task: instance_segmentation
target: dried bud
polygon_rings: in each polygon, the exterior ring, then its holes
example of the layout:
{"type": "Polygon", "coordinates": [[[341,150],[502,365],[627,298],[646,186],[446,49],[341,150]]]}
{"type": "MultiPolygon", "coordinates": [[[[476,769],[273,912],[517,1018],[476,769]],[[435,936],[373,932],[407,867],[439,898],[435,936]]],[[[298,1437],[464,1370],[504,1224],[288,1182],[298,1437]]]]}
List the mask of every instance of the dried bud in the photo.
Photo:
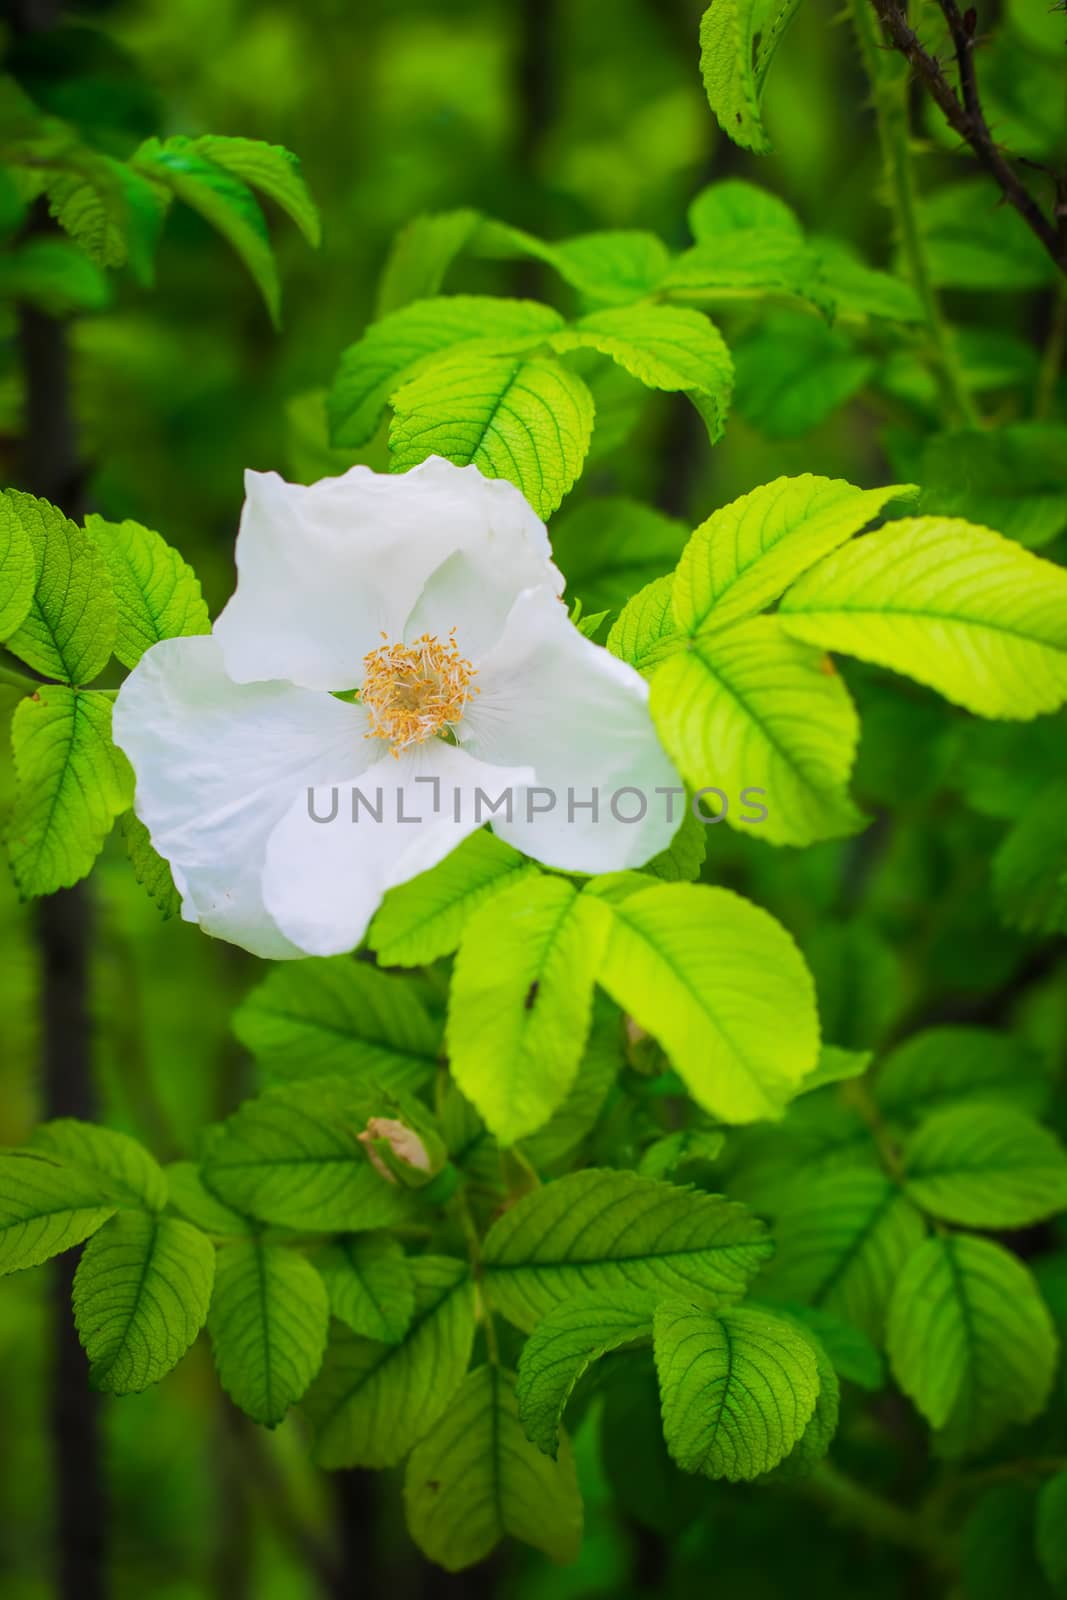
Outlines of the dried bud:
{"type": "Polygon", "coordinates": [[[438,1135],[428,1126],[416,1128],[398,1117],[374,1116],[369,1119],[365,1129],[356,1136],[364,1147],[371,1164],[385,1181],[408,1188],[421,1188],[430,1183],[443,1169],[447,1160],[447,1150],[438,1135]]]}

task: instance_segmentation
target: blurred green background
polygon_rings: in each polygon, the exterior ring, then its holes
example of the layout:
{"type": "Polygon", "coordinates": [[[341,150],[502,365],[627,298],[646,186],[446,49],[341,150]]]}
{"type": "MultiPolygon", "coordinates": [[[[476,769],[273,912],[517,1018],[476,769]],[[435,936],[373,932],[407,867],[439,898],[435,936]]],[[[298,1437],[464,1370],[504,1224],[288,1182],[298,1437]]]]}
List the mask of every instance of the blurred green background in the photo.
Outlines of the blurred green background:
{"type": "MultiPolygon", "coordinates": [[[[603,227],[645,227],[684,247],[686,204],[712,178],[748,176],[789,201],[809,228],[844,238],[883,268],[892,254],[874,126],[849,25],[823,3],[803,9],[778,55],[765,113],[776,154],[757,159],[725,142],[710,115],[698,72],[697,0],[147,0],[71,10],[58,30],[9,44],[9,65],[36,99],[121,157],[147,135],[222,133],[265,139],[296,151],[323,216],[324,246],[314,253],[280,217],[271,218],[284,289],[283,328],[276,334],[241,264],[187,207],[171,211],[152,291],[119,276],[112,305],[72,325],[80,447],[93,509],[156,526],[199,570],[214,613],[227,596],[246,466],[310,480],[349,463],[326,446],[321,401],[340,353],[373,316],[377,278],[395,231],[418,212],[470,205],[551,238],[603,227]]],[[[653,1446],[604,1465],[586,1428],[578,1437],[590,1524],[582,1563],[563,1575],[514,1550],[460,1582],[423,1567],[403,1534],[395,1483],[324,1479],[307,1464],[298,1421],[258,1435],[220,1395],[205,1340],[157,1391],[103,1404],[112,1594],[167,1600],[276,1600],[334,1594],[687,1595],[707,1586],[752,1600],[782,1592],[750,1562],[760,1538],[758,1504],[718,1488],[719,1517],[675,1534],[674,1480],[657,1484],[653,1446]],[[632,1512],[662,1498],[650,1525],[632,1512]],[[606,1470],[621,1501],[609,1510],[606,1470]]],[[[855,670],[866,728],[859,786],[869,805],[899,804],[905,821],[871,858],[859,844],[821,846],[800,856],[713,836],[711,876],[740,885],[774,910],[835,971],[835,932],[865,891],[874,1001],[892,1019],[935,997],[979,1010],[1027,957],[1027,940],[997,926],[985,866],[1001,825],[935,796],[965,770],[974,784],[1012,762],[1013,729],[970,729],[924,695],[855,670]],[[922,825],[930,806],[944,824],[935,841],[922,825]]],[[[249,1067],[229,1032],[229,1011],[258,975],[255,961],[179,922],[161,924],[112,840],[92,883],[95,908],[94,1061],[106,1119],[143,1137],[162,1159],[190,1153],[197,1128],[231,1108],[249,1085],[249,1067]]],[[[778,474],[813,470],[869,485],[889,478],[885,405],[860,397],[799,437],[772,438],[735,416],[714,453],[684,400],[652,399],[632,447],[594,463],[577,493],[635,493],[695,523],[717,505],[778,474]]],[[[47,1410],[51,1342],[48,1272],[7,1279],[0,1294],[0,1595],[6,1600],[49,1597],[54,1514],[47,1410]]],[[[32,917],[4,878],[0,880],[1,966],[0,1144],[21,1143],[37,1113],[38,1020],[32,917]]],[[[775,1524],[803,1538],[814,1590],[832,1575],[869,1595],[902,1593],[895,1559],[819,1527],[800,1501],[775,1524]]],[[[549,295],[566,309],[566,292],[536,265],[463,262],[447,286],[549,295]]],[[[991,314],[975,292],[959,297],[967,316],[1033,348],[1048,310],[1041,295],[997,299],[991,314]]],[[[0,374],[0,452],[5,482],[14,481],[21,401],[12,345],[0,374]]],[[[1046,1054],[1060,1049],[1065,1005],[1052,981],[1033,997],[1021,1025],[1046,1054]]],[[[957,174],[959,160],[932,147],[923,172],[957,174]]],[[[731,341],[761,332],[760,312],[733,321],[731,341]]],[[[385,464],[381,441],[364,458],[385,464]]]]}

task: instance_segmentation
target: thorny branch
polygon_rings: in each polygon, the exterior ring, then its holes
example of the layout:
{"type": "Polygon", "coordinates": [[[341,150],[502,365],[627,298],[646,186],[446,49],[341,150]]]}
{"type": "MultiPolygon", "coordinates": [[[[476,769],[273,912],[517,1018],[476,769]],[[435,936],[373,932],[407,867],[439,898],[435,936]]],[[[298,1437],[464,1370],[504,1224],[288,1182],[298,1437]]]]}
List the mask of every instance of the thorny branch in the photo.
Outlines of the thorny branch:
{"type": "Polygon", "coordinates": [[[992,136],[980,104],[974,56],[975,16],[973,8],[962,13],[956,0],[937,0],[949,27],[958,66],[960,94],[948,80],[937,58],[925,48],[896,0],[870,0],[892,46],[904,56],[953,129],[966,144],[1040,242],[1061,272],[1067,277],[1067,177],[1056,182],[1055,221],[1050,220],[1016,174],[1009,161],[992,136]]]}

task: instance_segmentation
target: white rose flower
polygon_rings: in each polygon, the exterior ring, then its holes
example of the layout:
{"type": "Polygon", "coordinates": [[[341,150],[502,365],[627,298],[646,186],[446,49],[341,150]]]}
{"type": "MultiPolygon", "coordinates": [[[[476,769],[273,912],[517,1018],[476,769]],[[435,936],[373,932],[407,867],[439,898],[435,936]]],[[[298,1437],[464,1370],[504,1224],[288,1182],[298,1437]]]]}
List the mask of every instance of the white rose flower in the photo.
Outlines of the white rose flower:
{"type": "Polygon", "coordinates": [[[516,487],[434,457],[404,475],[380,475],[363,466],[309,487],[287,484],[277,474],[249,472],[236,553],[238,585],[209,636],[168,639],[148,650],[117,695],[113,734],[137,774],[135,807],[182,893],[182,916],[214,935],[271,959],[341,953],[357,945],[386,890],[433,866],[487,819],[500,837],[549,866],[593,874],[641,865],[668,844],[682,815],[654,791],[681,787],[648,717],[646,684],[634,670],[585,638],[569,621],[545,528],[516,487]],[[624,786],[648,798],[641,821],[620,821],[640,808],[631,794],[613,810],[609,801],[624,786]],[[483,806],[511,794],[511,817],[483,806]]]}

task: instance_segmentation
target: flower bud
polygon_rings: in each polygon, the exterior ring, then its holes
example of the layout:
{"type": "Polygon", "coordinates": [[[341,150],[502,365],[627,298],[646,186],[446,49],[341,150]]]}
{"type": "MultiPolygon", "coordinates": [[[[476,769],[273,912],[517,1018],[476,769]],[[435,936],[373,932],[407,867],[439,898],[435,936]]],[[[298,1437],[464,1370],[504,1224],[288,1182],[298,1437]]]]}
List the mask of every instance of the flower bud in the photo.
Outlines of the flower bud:
{"type": "Polygon", "coordinates": [[[385,1181],[408,1188],[420,1188],[430,1183],[443,1169],[447,1160],[447,1150],[439,1136],[428,1126],[414,1127],[406,1120],[390,1116],[373,1116],[368,1121],[366,1128],[357,1135],[372,1165],[385,1181]]]}

